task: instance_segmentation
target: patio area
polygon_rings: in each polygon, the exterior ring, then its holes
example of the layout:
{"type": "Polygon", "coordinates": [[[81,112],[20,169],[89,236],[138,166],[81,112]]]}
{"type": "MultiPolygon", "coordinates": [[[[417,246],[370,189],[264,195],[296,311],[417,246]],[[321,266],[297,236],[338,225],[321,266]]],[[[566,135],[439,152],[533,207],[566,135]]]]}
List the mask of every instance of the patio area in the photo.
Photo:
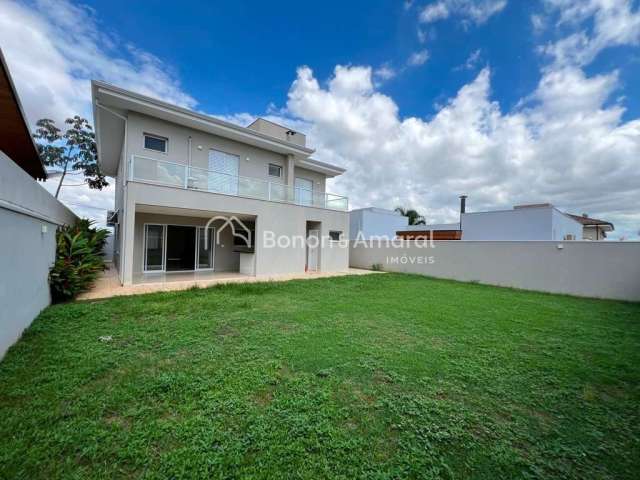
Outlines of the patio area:
{"type": "Polygon", "coordinates": [[[193,287],[206,287],[223,283],[248,283],[321,278],[352,275],[362,275],[380,273],[367,270],[350,268],[344,271],[334,272],[307,272],[298,274],[251,276],[235,272],[216,272],[212,271],[200,272],[184,272],[141,274],[134,275],[133,285],[120,285],[117,270],[111,265],[97,280],[91,290],[78,296],[78,300],[88,300],[106,298],[118,296],[143,294],[161,291],[169,291],[186,290],[193,287]]]}

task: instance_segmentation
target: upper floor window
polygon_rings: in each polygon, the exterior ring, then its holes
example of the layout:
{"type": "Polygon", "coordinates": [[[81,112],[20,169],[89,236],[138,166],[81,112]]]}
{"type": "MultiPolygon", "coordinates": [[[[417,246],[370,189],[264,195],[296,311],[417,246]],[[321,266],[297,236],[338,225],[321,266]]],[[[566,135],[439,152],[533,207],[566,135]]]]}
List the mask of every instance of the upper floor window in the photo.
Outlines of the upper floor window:
{"type": "Polygon", "coordinates": [[[269,176],[273,176],[276,177],[281,178],[282,174],[282,167],[278,165],[274,164],[269,164],[268,167],[268,172],[269,176]]]}
{"type": "Polygon", "coordinates": [[[163,153],[167,153],[167,148],[168,140],[167,138],[149,134],[144,133],[144,148],[147,149],[157,151],[163,153]]]}

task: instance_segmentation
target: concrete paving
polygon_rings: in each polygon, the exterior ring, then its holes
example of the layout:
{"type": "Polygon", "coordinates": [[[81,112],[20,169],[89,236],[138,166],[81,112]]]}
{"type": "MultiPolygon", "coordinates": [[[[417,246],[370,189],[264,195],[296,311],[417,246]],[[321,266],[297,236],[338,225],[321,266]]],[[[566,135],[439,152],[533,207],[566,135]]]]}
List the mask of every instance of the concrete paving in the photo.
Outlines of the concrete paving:
{"type": "Polygon", "coordinates": [[[184,290],[194,287],[206,287],[219,284],[232,283],[248,283],[322,278],[352,275],[361,275],[383,273],[368,270],[351,268],[344,271],[334,272],[309,272],[297,274],[254,276],[245,275],[235,272],[183,272],[139,275],[134,278],[134,285],[121,286],[115,267],[111,267],[96,280],[92,289],[78,296],[77,300],[88,300],[106,298],[118,296],[142,294],[163,291],[171,291],[184,290]]]}

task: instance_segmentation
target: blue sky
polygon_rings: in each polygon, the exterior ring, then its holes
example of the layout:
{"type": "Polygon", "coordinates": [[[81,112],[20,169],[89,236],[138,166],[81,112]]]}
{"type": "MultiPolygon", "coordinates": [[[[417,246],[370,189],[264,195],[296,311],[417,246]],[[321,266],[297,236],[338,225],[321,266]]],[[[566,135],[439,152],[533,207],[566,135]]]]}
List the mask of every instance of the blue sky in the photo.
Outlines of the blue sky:
{"type": "MultiPolygon", "coordinates": [[[[260,114],[307,132],[318,159],[345,166],[349,171],[329,185],[334,192],[349,195],[352,207],[408,205],[420,209],[433,223],[455,220],[458,194],[468,193],[470,210],[504,208],[519,203],[550,202],[564,210],[603,218],[616,222],[616,237],[637,238],[640,227],[640,15],[638,0],[451,0],[339,2],[172,2],[7,0],[0,5],[0,41],[31,122],[45,115],[58,119],[74,113],[90,115],[89,82],[92,77],[243,124],[260,114]]],[[[98,210],[112,203],[113,192],[68,188],[63,199],[98,210]]]]}
{"type": "MultiPolygon", "coordinates": [[[[414,2],[409,9],[403,1],[325,2],[211,2],[203,1],[175,2],[171,1],[137,2],[133,8],[130,0],[86,1],[94,9],[102,25],[138,47],[154,54],[176,69],[185,89],[197,99],[201,109],[222,114],[265,111],[271,103],[281,107],[286,103],[288,90],[298,66],[309,65],[319,78],[328,78],[336,65],[367,65],[378,66],[388,63],[399,69],[413,53],[427,48],[430,58],[422,67],[409,70],[383,85],[380,90],[394,98],[404,116],[428,117],[436,113],[436,105],[451,97],[465,84],[472,80],[476,71],[458,68],[480,48],[479,66],[491,64],[493,96],[504,109],[509,109],[535,88],[546,60],[536,52],[536,46],[562,37],[563,29],[548,29],[536,34],[530,16],[545,11],[544,5],[534,1],[512,1],[483,25],[465,26],[453,18],[432,26],[421,24],[416,12],[431,2],[414,2]],[[418,37],[418,28],[427,36],[423,44],[418,37]]],[[[640,55],[636,48],[624,46],[610,49],[586,70],[592,74],[619,68],[627,97],[627,119],[640,115],[640,81],[640,55]]]]}

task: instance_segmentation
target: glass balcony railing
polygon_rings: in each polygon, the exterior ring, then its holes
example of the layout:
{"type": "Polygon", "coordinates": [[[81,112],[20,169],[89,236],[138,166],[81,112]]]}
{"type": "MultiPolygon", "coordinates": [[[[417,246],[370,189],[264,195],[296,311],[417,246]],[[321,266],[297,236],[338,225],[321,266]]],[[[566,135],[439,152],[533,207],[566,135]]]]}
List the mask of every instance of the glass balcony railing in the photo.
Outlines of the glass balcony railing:
{"type": "Polygon", "coordinates": [[[348,211],[348,197],[322,192],[317,192],[292,186],[249,177],[243,177],[205,169],[139,156],[132,156],[130,168],[130,179],[133,180],[189,189],[277,202],[282,202],[342,211],[348,211]]]}

